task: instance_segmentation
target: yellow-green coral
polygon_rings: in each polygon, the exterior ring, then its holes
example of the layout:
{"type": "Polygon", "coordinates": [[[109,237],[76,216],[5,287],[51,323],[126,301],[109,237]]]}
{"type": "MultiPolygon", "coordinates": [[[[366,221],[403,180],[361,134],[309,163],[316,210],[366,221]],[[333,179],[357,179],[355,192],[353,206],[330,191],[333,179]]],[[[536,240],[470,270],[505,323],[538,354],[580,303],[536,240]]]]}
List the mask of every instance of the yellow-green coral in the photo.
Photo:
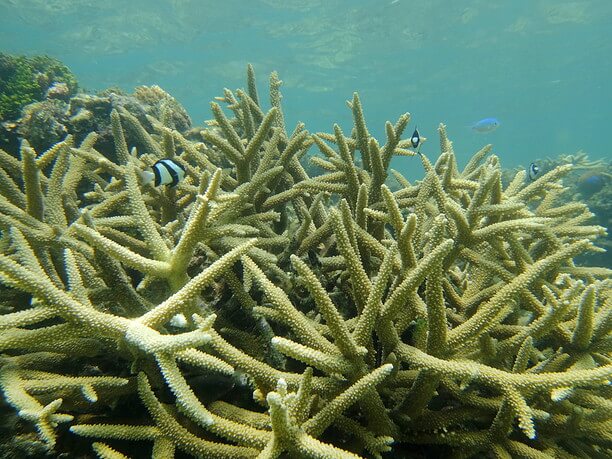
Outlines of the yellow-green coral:
{"type": "Polygon", "coordinates": [[[66,66],[56,59],[43,55],[28,57],[0,53],[0,121],[13,120],[19,117],[22,108],[29,103],[43,99],[46,91],[50,89],[54,84],[65,84],[66,97],[76,92],[78,84],[75,77],[66,66]]]}
{"type": "Polygon", "coordinates": [[[70,434],[96,439],[92,446],[99,457],[126,457],[119,440],[149,440],[153,457],[173,457],[177,449],[197,457],[380,457],[395,447],[425,452],[434,445],[437,454],[477,457],[490,450],[498,457],[589,457],[609,455],[612,360],[610,356],[611,271],[574,265],[573,257],[596,249],[593,242],[605,229],[587,224],[588,210],[583,204],[557,205],[569,166],[557,167],[526,186],[521,172],[504,188],[499,160],[487,145],[460,171],[444,125],[439,127],[441,153],[433,163],[401,138],[411,116],[386,124],[386,143],[380,144],[368,131],[358,94],[350,100],[354,128],[310,135],[301,122],[289,134],[282,111],[279,75],[270,77],[271,110],[261,107],[252,68],[248,68],[247,90],[228,91],[211,106],[214,119],[201,133],[202,142],[187,140],[169,119],[150,119],[154,132],[149,132],[125,109],[111,114],[116,164],[95,149],[95,133],[76,146],[70,137],[39,155],[24,140],[19,160],[1,151],[0,224],[0,279],[7,288],[27,291],[33,301],[7,296],[0,322],[0,388],[20,417],[33,424],[49,449],[59,441],[56,425],[71,422],[70,434]],[[186,179],[173,189],[141,184],[138,172],[162,157],[171,157],[186,169],[186,179]],[[407,155],[424,168],[424,179],[413,184],[389,168],[393,155],[407,155]],[[310,177],[299,160],[313,143],[324,156],[312,159],[325,173],[310,177]],[[139,412],[125,409],[124,401],[142,406],[139,412]],[[213,393],[218,379],[228,389],[213,393]]]}

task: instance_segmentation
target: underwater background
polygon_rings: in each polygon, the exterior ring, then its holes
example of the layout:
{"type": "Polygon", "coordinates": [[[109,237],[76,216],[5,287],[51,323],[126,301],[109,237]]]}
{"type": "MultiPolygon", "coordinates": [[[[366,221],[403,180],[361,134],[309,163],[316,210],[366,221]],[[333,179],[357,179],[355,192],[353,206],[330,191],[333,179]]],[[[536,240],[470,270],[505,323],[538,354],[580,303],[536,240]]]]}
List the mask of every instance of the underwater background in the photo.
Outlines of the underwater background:
{"type": "MultiPolygon", "coordinates": [[[[423,136],[434,137],[439,122],[446,123],[461,165],[481,146],[492,142],[505,167],[527,166],[536,159],[584,150],[591,159],[611,157],[610,146],[605,133],[610,121],[612,66],[612,2],[605,0],[522,0],[502,1],[480,0],[364,0],[350,1],[304,0],[207,1],[193,0],[151,1],[35,0],[0,0],[0,48],[4,53],[48,54],[61,60],[75,73],[81,87],[91,91],[118,86],[130,92],[135,86],[158,84],[185,106],[196,125],[210,118],[208,101],[228,87],[241,86],[246,63],[252,63],[261,76],[277,69],[283,81],[284,106],[289,126],[304,120],[312,132],[329,130],[334,121],[347,128],[351,117],[344,104],[358,90],[374,136],[384,135],[384,122],[408,111],[423,136]],[[497,131],[481,134],[470,128],[478,119],[495,117],[501,122],[497,131]]],[[[410,158],[395,158],[392,165],[411,179],[422,176],[422,169],[410,158]]],[[[433,141],[424,151],[438,149],[433,141]]]]}
{"type": "Polygon", "coordinates": [[[612,452],[612,154],[608,131],[612,102],[612,0],[520,0],[194,1],[0,0],[0,458],[247,458],[430,459],[442,457],[611,458],[612,452]]]}

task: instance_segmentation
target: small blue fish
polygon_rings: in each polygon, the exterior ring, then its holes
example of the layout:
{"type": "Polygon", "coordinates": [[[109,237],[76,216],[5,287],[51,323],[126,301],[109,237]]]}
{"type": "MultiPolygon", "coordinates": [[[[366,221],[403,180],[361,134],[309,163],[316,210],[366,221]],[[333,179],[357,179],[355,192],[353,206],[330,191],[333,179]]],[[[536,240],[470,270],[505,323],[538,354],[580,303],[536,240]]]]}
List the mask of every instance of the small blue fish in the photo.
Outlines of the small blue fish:
{"type": "Polygon", "coordinates": [[[528,169],[528,176],[530,180],[530,181],[534,181],[538,176],[540,172],[539,168],[535,163],[531,163],[528,169]]]}
{"type": "Polygon", "coordinates": [[[612,177],[612,175],[606,173],[602,171],[588,171],[581,175],[577,180],[577,186],[579,191],[585,196],[589,197],[603,189],[610,181],[612,177]]]}
{"type": "Polygon", "coordinates": [[[493,117],[485,118],[475,123],[471,127],[474,131],[482,133],[490,132],[498,128],[500,124],[499,120],[493,117]]]}

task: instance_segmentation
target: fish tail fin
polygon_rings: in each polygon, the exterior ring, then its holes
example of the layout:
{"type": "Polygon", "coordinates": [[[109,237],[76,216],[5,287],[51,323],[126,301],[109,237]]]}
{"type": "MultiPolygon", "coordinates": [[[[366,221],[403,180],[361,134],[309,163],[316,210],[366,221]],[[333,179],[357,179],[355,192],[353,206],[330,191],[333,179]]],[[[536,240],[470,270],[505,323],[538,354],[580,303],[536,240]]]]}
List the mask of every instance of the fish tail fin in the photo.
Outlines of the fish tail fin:
{"type": "Polygon", "coordinates": [[[154,172],[138,170],[140,171],[138,171],[142,185],[144,186],[150,183],[154,180],[155,176],[154,172]]]}

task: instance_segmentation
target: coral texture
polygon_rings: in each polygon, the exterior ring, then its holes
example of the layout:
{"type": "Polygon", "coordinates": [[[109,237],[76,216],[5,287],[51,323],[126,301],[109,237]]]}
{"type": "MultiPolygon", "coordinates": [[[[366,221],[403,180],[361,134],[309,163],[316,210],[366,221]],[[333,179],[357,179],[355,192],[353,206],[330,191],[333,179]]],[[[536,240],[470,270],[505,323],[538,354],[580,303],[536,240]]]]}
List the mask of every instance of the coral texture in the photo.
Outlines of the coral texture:
{"type": "Polygon", "coordinates": [[[147,116],[150,131],[127,109],[119,107],[110,114],[115,152],[108,158],[97,149],[95,132],[77,144],[71,135],[42,153],[22,141],[20,159],[0,151],[0,280],[4,285],[0,323],[0,388],[24,424],[33,426],[46,448],[64,451],[67,437],[94,439],[92,447],[100,458],[118,458],[135,454],[125,440],[148,442],[152,458],[172,458],[177,449],[193,456],[214,458],[279,457],[337,458],[380,457],[393,449],[395,455],[478,457],[488,450],[496,457],[610,457],[612,437],[611,287],[608,269],[576,266],[573,257],[598,248],[592,242],[606,230],[587,224],[591,214],[583,203],[558,205],[569,165],[557,167],[526,185],[524,170],[503,188],[499,160],[486,145],[459,171],[444,125],[439,126],[440,153],[434,163],[401,138],[411,118],[407,113],[387,125],[384,145],[370,135],[357,93],[348,104],[355,124],[347,135],[335,124],[332,133],[310,134],[302,123],[287,131],[281,105],[280,81],[275,72],[270,77],[270,109],[265,111],[257,93],[253,69],[249,66],[246,90],[229,91],[210,105],[215,119],[192,141],[176,130],[181,118],[147,116]],[[144,185],[140,172],[162,158],[171,158],[185,169],[187,178],[175,187],[144,185]],[[393,155],[403,155],[424,169],[423,179],[413,184],[389,167],[393,155]],[[311,160],[325,172],[310,177],[299,160],[314,146],[322,153],[311,160]]]}
{"type": "Polygon", "coordinates": [[[51,99],[58,98],[67,98],[76,92],[78,84],[75,77],[66,66],[59,61],[48,56],[36,56],[32,57],[16,56],[0,53],[0,121],[17,118],[22,107],[32,102],[41,100],[46,97],[51,99]]]}

